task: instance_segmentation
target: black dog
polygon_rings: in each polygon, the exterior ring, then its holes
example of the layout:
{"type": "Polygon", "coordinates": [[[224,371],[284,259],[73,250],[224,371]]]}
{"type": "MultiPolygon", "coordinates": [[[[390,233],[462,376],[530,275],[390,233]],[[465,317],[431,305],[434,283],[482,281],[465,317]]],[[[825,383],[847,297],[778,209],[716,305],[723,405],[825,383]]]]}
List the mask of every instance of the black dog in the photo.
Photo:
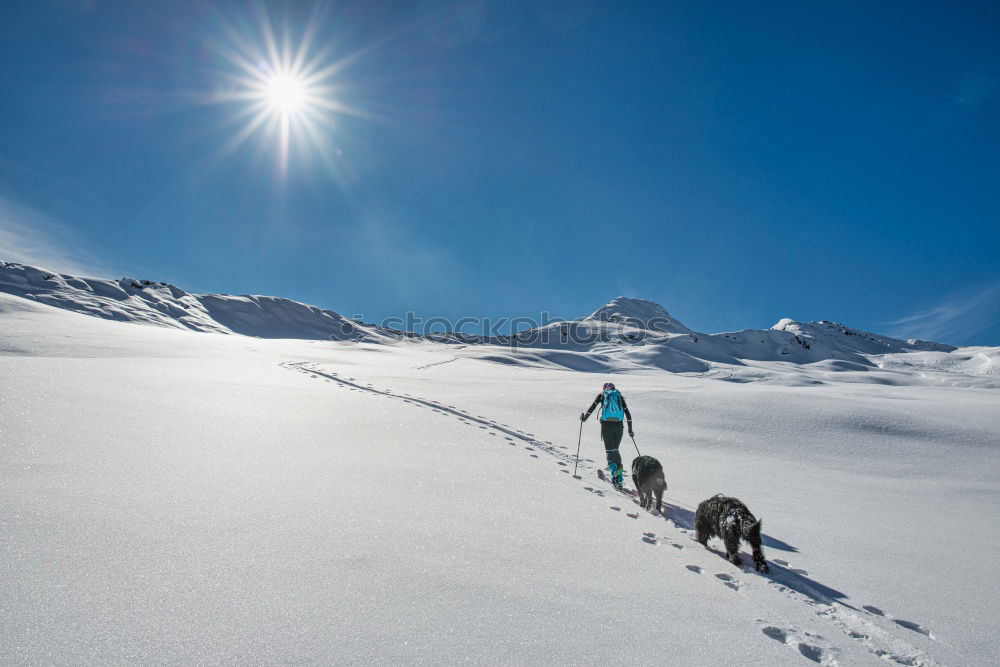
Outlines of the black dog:
{"type": "Polygon", "coordinates": [[[658,460],[653,457],[643,455],[634,459],[632,465],[632,478],[639,496],[639,503],[645,510],[650,510],[654,493],[656,498],[656,511],[662,513],[662,496],[667,487],[662,466],[658,460]]]}
{"type": "Polygon", "coordinates": [[[761,548],[761,519],[756,519],[744,503],[737,499],[719,494],[700,503],[697,509],[695,519],[696,539],[705,546],[711,537],[719,537],[724,541],[728,558],[734,565],[740,565],[739,546],[741,538],[746,540],[752,548],[754,566],[757,571],[767,573],[769,569],[761,548]]]}

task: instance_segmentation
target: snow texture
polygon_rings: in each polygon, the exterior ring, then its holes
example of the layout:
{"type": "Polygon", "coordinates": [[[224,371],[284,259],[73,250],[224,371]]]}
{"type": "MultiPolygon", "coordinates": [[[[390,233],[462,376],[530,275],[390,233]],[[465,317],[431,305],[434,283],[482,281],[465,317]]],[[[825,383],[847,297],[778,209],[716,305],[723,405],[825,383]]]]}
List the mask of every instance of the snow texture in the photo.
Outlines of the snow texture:
{"type": "Polygon", "coordinates": [[[602,342],[582,350],[422,341],[403,344],[372,326],[351,340],[296,339],[260,336],[336,315],[322,310],[295,320],[299,303],[238,296],[219,305],[168,286],[148,286],[37,276],[28,267],[6,264],[0,303],[0,663],[488,663],[843,664],[976,665],[993,663],[1000,654],[993,548],[1000,540],[1000,432],[996,348],[949,348],[845,334],[836,325],[773,329],[771,342],[798,335],[843,355],[812,362],[742,358],[733,352],[767,347],[745,332],[710,337],[723,360],[692,356],[671,343],[704,335],[659,330],[660,342],[629,345],[602,342]],[[573,476],[580,414],[606,379],[621,388],[635,417],[638,448],[662,461],[669,486],[664,516],[648,513],[601,478],[605,457],[593,422],[584,425],[578,476],[573,476]],[[719,491],[742,499],[762,521],[769,576],[725,562],[718,540],[704,549],[692,539],[693,508],[719,491]],[[706,369],[664,373],[653,355],[642,364],[630,356],[645,350],[684,355],[706,369]],[[159,306],[167,296],[197,312],[185,323],[159,306]],[[254,337],[215,318],[221,312],[255,330],[254,337]]]}

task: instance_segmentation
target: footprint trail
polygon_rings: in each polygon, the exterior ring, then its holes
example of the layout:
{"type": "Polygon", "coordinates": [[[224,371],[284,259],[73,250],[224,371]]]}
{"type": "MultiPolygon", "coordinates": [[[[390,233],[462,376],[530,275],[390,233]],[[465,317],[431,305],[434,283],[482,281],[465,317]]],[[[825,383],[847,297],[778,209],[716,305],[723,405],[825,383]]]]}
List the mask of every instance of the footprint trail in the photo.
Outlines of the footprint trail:
{"type": "MultiPolygon", "coordinates": [[[[857,610],[843,602],[815,594],[798,579],[809,576],[807,571],[795,568],[785,559],[773,559],[772,575],[758,577],[752,576],[747,582],[725,572],[719,572],[705,578],[706,582],[725,586],[741,596],[752,600],[771,617],[760,595],[770,590],[795,602],[814,608],[814,617],[819,621],[829,623],[860,648],[881,661],[906,665],[934,665],[938,664],[926,654],[890,630],[896,628],[927,641],[937,640],[928,628],[919,623],[892,616],[869,604],[857,610]],[[872,620],[879,619],[884,628],[872,620]]],[[[554,459],[562,473],[569,474],[568,465],[576,463],[574,449],[539,439],[536,435],[447,404],[385,389],[330,371],[325,371],[308,362],[285,362],[282,367],[333,383],[353,391],[361,391],[405,402],[415,407],[430,408],[437,414],[452,417],[467,425],[503,437],[497,441],[518,447],[535,459],[540,451],[554,459]]],[[[704,550],[689,550],[668,536],[645,530],[646,521],[653,520],[677,535],[693,539],[691,526],[671,515],[671,506],[687,507],[665,496],[664,513],[628,512],[619,504],[609,506],[615,513],[640,528],[642,542],[653,547],[669,545],[674,549],[651,548],[649,554],[670,554],[670,562],[697,575],[704,575],[709,561],[713,570],[723,564],[710,559],[719,558],[718,552],[710,553],[701,565],[682,561],[693,553],[702,554],[704,550]]],[[[838,649],[818,634],[788,627],[783,623],[758,619],[757,623],[764,635],[793,649],[803,658],[817,664],[836,665],[838,649]]],[[[581,487],[594,498],[614,498],[620,495],[593,460],[581,458],[578,465],[581,472],[595,472],[607,489],[586,485],[581,487]]],[[[622,494],[638,505],[631,492],[622,494]]],[[[737,568],[753,576],[752,570],[737,568]]]]}

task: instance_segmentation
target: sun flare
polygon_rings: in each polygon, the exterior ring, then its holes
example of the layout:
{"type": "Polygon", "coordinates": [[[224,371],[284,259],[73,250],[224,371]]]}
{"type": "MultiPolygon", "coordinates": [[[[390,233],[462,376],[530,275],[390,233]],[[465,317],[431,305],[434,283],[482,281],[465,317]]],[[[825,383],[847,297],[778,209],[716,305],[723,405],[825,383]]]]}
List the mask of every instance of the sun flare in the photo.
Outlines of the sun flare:
{"type": "Polygon", "coordinates": [[[303,81],[294,75],[284,74],[276,74],[266,81],[264,94],[270,107],[282,113],[291,113],[301,108],[307,103],[308,93],[306,86],[303,81]]]}
{"type": "Polygon", "coordinates": [[[338,60],[331,60],[329,47],[315,49],[321,15],[314,15],[298,34],[288,25],[275,26],[266,14],[261,17],[256,30],[237,22],[222,24],[224,38],[215,44],[225,64],[220,74],[224,85],[214,101],[234,105],[233,123],[239,128],[223,150],[223,155],[232,156],[253,136],[260,135],[275,142],[279,171],[283,176],[287,174],[290,155],[295,152],[319,157],[332,173],[341,174],[341,151],[334,133],[336,129],[335,120],[338,115],[368,117],[363,111],[344,102],[341,97],[349,85],[341,76],[357,59],[357,54],[348,54],[338,60]]]}

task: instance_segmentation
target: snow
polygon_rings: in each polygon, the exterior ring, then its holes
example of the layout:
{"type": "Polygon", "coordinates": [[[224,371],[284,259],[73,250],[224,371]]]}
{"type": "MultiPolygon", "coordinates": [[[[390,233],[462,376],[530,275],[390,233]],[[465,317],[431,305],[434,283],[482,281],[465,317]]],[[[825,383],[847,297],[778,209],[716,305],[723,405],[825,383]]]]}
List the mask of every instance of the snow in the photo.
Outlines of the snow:
{"type": "Polygon", "coordinates": [[[585,321],[612,322],[620,322],[634,327],[666,332],[687,334],[692,332],[660,305],[647,300],[617,297],[597,310],[585,319],[585,321]]]}
{"type": "MultiPolygon", "coordinates": [[[[0,663],[390,662],[760,664],[986,664],[1000,655],[992,548],[1000,539],[1000,433],[995,348],[940,349],[898,341],[877,355],[838,330],[775,330],[759,344],[761,332],[713,335],[714,352],[700,357],[685,352],[707,335],[659,331],[654,343],[535,347],[403,341],[372,326],[352,340],[254,337],[210,314],[292,309],[284,300],[244,296],[182,322],[151,304],[167,300],[111,283],[63,277],[58,289],[40,294],[30,269],[1,266],[0,323],[0,601],[0,663]],[[640,450],[663,461],[668,483],[666,517],[651,515],[597,477],[604,458],[595,423],[584,424],[579,480],[571,476],[580,414],[604,380],[613,380],[629,400],[640,450]],[[692,511],[699,501],[720,492],[740,497],[763,522],[770,576],[737,567],[692,540],[692,511]],[[746,353],[797,336],[808,336],[833,357],[756,359],[746,353]],[[690,370],[663,372],[683,360],[690,370]]],[[[278,318],[263,313],[252,325],[279,332],[278,318]]],[[[169,297],[197,309],[205,294],[169,297]]]]}
{"type": "MultiPolygon", "coordinates": [[[[788,384],[817,384],[825,381],[814,373],[804,373],[802,366],[818,364],[819,376],[835,370],[849,372],[855,382],[911,383],[916,376],[924,383],[1000,386],[993,352],[971,358],[969,349],[932,342],[899,340],[827,321],[799,323],[785,317],[770,329],[704,334],[688,328],[657,303],[620,296],[584,318],[567,322],[555,322],[520,333],[513,344],[508,338],[443,333],[424,339],[465,349],[475,345],[487,347],[462,353],[503,364],[532,365],[602,373],[617,370],[655,369],[692,374],[722,374],[733,382],[766,381],[788,384]],[[863,376],[859,374],[881,369],[883,373],[863,376]],[[756,362],[781,362],[761,367],[756,362]],[[797,366],[785,373],[788,364],[797,366]]],[[[53,273],[41,268],[0,261],[0,291],[73,311],[117,321],[149,324],[188,330],[272,338],[350,341],[393,344],[413,335],[347,318],[336,312],[278,297],[193,294],[167,283],[125,278],[115,281],[53,273]]]]}
{"type": "Polygon", "coordinates": [[[955,350],[954,346],[928,341],[910,339],[905,341],[858,330],[836,322],[825,321],[805,323],[798,323],[788,318],[784,318],[771,328],[775,330],[791,332],[803,338],[825,341],[828,345],[846,347],[863,354],[881,354],[916,350],[949,352],[955,350]]]}
{"type": "Polygon", "coordinates": [[[353,340],[381,340],[394,334],[373,326],[352,321],[335,312],[283,298],[251,295],[238,296],[192,294],[168,283],[125,278],[115,281],[58,274],[36,267],[0,261],[0,292],[5,292],[69,310],[112,320],[143,323],[203,332],[232,333],[267,338],[291,338],[353,340]]]}

